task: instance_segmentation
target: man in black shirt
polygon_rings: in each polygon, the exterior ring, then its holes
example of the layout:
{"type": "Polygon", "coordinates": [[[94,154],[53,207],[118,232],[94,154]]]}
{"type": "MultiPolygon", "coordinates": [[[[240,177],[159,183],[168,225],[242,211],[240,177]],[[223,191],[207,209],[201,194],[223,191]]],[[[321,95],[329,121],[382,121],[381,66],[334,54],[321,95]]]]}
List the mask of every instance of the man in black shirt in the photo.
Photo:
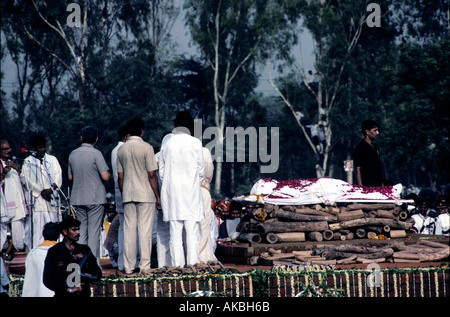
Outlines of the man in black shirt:
{"type": "Polygon", "coordinates": [[[90,296],[89,281],[99,280],[102,276],[102,269],[98,266],[96,257],[93,255],[89,246],[76,243],[80,236],[79,227],[81,222],[73,218],[66,218],[61,223],[61,230],[64,237],[63,241],[57,244],[49,249],[45,261],[43,280],[45,286],[55,292],[55,297],[66,296],[90,296]]]}
{"type": "Polygon", "coordinates": [[[378,148],[373,142],[376,140],[379,134],[379,127],[378,123],[372,120],[367,120],[362,123],[362,131],[364,138],[355,148],[352,154],[356,174],[357,184],[361,186],[367,186],[371,187],[378,186],[383,186],[382,170],[382,166],[378,148]]]}

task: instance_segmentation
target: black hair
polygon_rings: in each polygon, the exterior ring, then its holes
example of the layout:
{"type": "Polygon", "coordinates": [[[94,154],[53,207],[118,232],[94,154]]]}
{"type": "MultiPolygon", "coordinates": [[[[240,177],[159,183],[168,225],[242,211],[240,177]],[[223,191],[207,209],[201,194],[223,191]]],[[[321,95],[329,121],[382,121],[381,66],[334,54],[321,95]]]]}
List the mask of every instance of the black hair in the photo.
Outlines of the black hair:
{"type": "Polygon", "coordinates": [[[145,124],[143,120],[139,118],[133,118],[126,124],[128,131],[131,136],[140,136],[142,132],[142,130],[145,130],[145,124]]]}
{"type": "Polygon", "coordinates": [[[177,115],[174,121],[175,128],[184,128],[188,129],[191,135],[193,135],[194,125],[194,121],[189,111],[180,111],[177,115]]]}
{"type": "Polygon", "coordinates": [[[31,140],[33,147],[36,147],[41,145],[45,145],[47,141],[43,135],[34,135],[31,140]]]}
{"type": "Polygon", "coordinates": [[[83,138],[83,142],[91,144],[95,143],[98,137],[98,129],[94,126],[87,126],[82,129],[81,136],[83,138]]]}
{"type": "Polygon", "coordinates": [[[45,240],[56,241],[57,241],[60,235],[61,231],[60,226],[56,223],[50,222],[44,225],[43,233],[42,233],[45,240]]]}
{"type": "Polygon", "coordinates": [[[376,121],[372,120],[369,119],[362,122],[361,127],[362,134],[365,136],[366,132],[366,130],[370,130],[374,128],[379,128],[379,124],[376,121]]]}

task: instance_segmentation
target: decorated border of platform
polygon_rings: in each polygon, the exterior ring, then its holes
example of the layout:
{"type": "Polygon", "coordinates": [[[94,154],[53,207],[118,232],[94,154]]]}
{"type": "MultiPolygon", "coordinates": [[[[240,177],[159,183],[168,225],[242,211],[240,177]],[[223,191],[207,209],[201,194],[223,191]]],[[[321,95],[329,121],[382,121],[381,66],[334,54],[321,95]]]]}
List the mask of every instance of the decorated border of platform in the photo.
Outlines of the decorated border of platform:
{"type": "MultiPolygon", "coordinates": [[[[270,270],[255,269],[241,273],[208,274],[196,275],[124,277],[120,276],[112,276],[103,278],[91,286],[91,296],[96,297],[187,297],[191,296],[226,297],[309,297],[313,296],[372,297],[450,297],[450,269],[447,264],[443,266],[422,268],[396,268],[380,269],[376,266],[365,269],[337,269],[332,267],[318,266],[275,266],[270,270]]],[[[23,279],[11,276],[10,287],[10,296],[20,298],[23,279]]]]}

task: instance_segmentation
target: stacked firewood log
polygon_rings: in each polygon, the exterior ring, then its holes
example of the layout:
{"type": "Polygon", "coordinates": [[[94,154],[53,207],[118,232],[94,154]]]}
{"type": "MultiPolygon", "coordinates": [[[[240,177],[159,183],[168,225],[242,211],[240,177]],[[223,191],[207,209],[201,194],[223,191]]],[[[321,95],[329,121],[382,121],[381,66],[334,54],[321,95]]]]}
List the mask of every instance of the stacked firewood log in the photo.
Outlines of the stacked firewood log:
{"type": "Polygon", "coordinates": [[[411,229],[414,222],[400,206],[388,203],[373,203],[353,204],[339,206],[307,205],[294,206],[290,205],[276,205],[268,204],[256,206],[248,211],[248,217],[244,218],[238,226],[239,240],[253,243],[266,242],[270,243],[311,241],[344,240],[363,238],[376,239],[399,238],[406,237],[407,231],[411,229]]]}
{"type": "Polygon", "coordinates": [[[295,251],[284,253],[278,249],[270,248],[261,255],[262,260],[273,261],[304,265],[304,264],[323,265],[332,265],[361,263],[404,262],[413,263],[442,261],[448,259],[450,255],[450,249],[448,244],[440,243],[427,240],[421,240],[414,244],[407,245],[403,242],[394,242],[380,246],[376,246],[346,243],[334,245],[327,245],[317,246],[314,250],[295,251]]]}

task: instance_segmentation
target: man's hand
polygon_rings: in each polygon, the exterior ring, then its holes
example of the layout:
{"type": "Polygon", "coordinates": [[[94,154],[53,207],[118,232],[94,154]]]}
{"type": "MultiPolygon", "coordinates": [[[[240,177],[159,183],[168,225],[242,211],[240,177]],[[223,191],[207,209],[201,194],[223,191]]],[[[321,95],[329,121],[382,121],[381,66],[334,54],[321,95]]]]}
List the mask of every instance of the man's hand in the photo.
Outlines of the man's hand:
{"type": "Polygon", "coordinates": [[[50,201],[52,197],[51,196],[53,192],[54,191],[50,188],[46,189],[45,189],[41,191],[41,195],[46,201],[50,201]]]}

